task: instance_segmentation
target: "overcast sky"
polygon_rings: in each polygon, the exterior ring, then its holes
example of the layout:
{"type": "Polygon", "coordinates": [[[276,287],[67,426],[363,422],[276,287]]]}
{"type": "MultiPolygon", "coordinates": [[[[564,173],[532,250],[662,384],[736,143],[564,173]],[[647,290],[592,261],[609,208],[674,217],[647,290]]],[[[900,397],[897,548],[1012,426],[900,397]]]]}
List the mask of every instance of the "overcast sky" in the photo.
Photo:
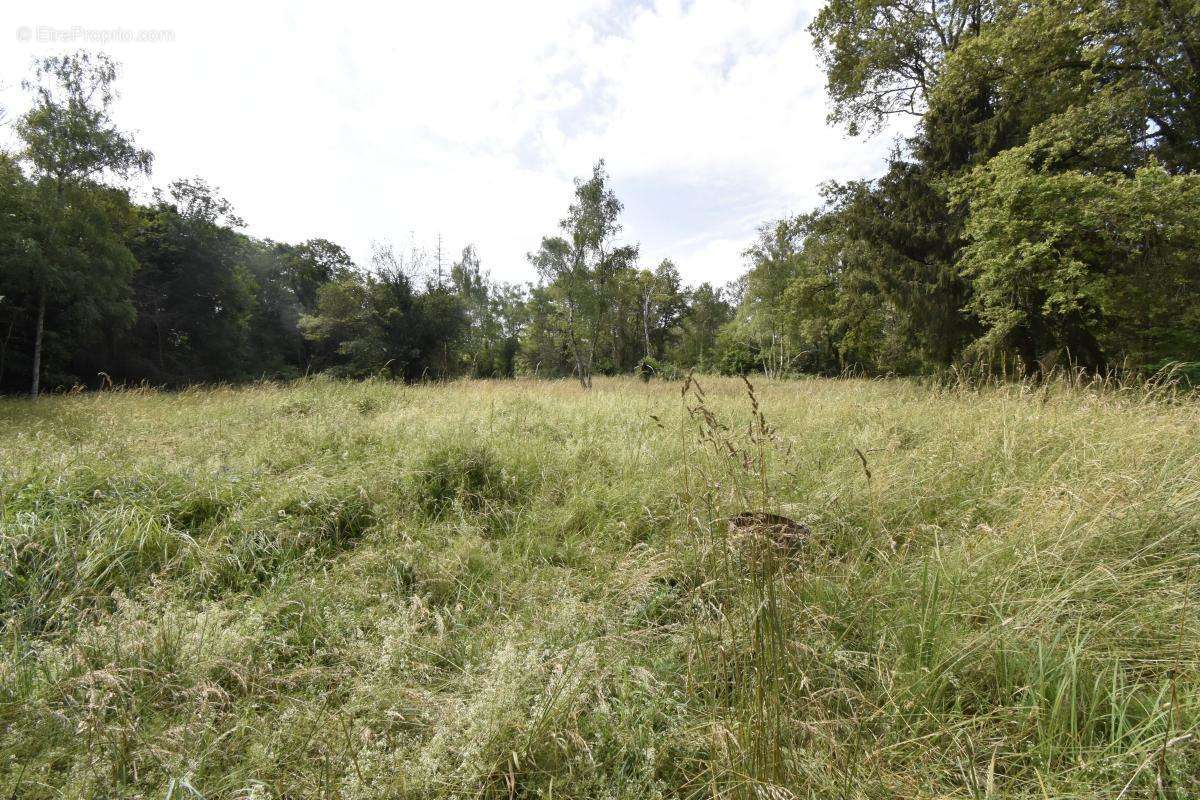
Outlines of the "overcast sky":
{"type": "Polygon", "coordinates": [[[494,276],[512,280],[534,277],[525,257],[557,224],[571,199],[572,178],[588,174],[596,158],[605,158],[624,209],[625,237],[640,242],[645,266],[671,256],[689,282],[731,280],[743,271],[740,255],[761,222],[812,207],[821,181],[876,175],[892,138],[852,139],[827,124],[822,74],[805,28],[819,2],[712,0],[638,2],[595,0],[387,3],[111,3],[7,1],[0,6],[0,101],[13,117],[23,103],[19,85],[35,55],[81,48],[105,48],[123,65],[117,119],[156,155],[152,185],[163,186],[177,177],[201,176],[222,189],[256,236],[295,242],[319,236],[339,242],[364,263],[375,240],[432,247],[440,233],[447,259],[471,241],[494,276]],[[96,43],[114,29],[135,40],[96,43]]]}

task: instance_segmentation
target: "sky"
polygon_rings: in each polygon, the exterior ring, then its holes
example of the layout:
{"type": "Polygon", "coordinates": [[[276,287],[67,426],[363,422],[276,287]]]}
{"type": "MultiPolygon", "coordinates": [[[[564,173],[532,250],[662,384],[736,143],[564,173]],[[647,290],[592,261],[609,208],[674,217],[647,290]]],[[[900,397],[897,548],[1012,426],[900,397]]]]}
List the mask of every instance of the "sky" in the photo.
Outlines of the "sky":
{"type": "Polygon", "coordinates": [[[204,177],[231,201],[252,235],[294,242],[316,237],[332,239],[366,264],[374,241],[435,250],[439,236],[447,265],[470,242],[495,278],[527,281],[536,277],[525,256],[555,230],[572,198],[573,178],[589,175],[596,160],[604,157],[623,211],[623,240],[640,243],[643,267],[670,257],[688,283],[730,281],[745,271],[741,256],[759,224],[814,207],[821,182],[876,176],[895,133],[855,139],[827,123],[823,73],[806,28],[820,0],[664,0],[396,1],[388,3],[111,3],[6,1],[0,16],[0,101],[11,121],[27,101],[19,85],[39,55],[82,49],[103,49],[121,63],[116,121],[156,155],[153,176],[134,187],[140,198],[180,177],[204,177]]]}

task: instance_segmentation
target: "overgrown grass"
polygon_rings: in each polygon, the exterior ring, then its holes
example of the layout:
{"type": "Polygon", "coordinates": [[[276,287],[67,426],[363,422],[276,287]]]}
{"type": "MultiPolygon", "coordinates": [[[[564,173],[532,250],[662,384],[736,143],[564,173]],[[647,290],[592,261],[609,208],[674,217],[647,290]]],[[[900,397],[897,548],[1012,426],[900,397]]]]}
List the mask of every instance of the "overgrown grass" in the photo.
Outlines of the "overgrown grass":
{"type": "Polygon", "coordinates": [[[165,393],[121,392],[0,403],[0,797],[310,798],[585,798],[1196,797],[1200,789],[1200,403],[1145,389],[1070,386],[923,387],[901,381],[655,382],[600,380],[589,394],[566,382],[471,382],[413,387],[313,380],[287,385],[165,393]],[[811,536],[798,548],[780,549],[769,531],[734,531],[725,520],[744,511],[770,511],[809,525],[811,536]]]}

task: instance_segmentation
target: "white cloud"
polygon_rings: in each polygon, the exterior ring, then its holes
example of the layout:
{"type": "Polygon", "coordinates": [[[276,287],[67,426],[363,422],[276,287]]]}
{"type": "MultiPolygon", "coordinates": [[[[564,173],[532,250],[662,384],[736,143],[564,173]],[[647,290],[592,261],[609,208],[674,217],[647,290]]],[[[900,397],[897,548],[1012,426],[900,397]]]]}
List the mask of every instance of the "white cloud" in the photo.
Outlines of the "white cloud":
{"type": "Polygon", "coordinates": [[[537,0],[525,3],[461,2],[378,4],[208,3],[198,7],[134,2],[117,10],[100,4],[9,2],[0,12],[0,37],[14,37],[0,52],[0,103],[19,109],[18,84],[34,55],[77,47],[86,42],[38,42],[39,27],[172,31],[173,42],[114,42],[104,46],[122,63],[120,120],[157,154],[154,184],[198,173],[223,188],[257,235],[293,241],[320,235],[341,242],[364,261],[374,238],[416,239],[430,245],[440,232],[449,253],[472,240],[496,275],[512,279],[532,277],[524,257],[562,216],[571,195],[571,177],[587,174],[596,158],[606,157],[619,195],[626,201],[626,234],[639,241],[648,264],[671,255],[687,279],[723,282],[739,274],[739,254],[759,222],[812,206],[819,182],[875,174],[888,140],[855,141],[826,126],[823,78],[804,28],[814,9],[771,0],[665,0],[645,5],[592,0],[537,0]],[[15,42],[21,26],[29,27],[35,42],[15,42]]]}

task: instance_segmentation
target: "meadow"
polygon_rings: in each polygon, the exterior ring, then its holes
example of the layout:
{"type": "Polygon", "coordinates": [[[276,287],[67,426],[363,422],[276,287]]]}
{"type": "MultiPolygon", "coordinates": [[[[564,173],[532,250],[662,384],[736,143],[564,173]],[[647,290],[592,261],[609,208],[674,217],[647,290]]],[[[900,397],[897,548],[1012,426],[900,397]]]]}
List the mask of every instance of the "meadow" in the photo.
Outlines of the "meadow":
{"type": "Polygon", "coordinates": [[[420,385],[325,380],[168,392],[133,390],[0,401],[0,797],[12,798],[1143,798],[1200,797],[1200,399],[1168,389],[1061,382],[971,386],[892,381],[700,378],[698,383],[599,378],[590,392],[568,381],[473,381],[420,385]],[[804,540],[782,542],[776,527],[730,526],[730,518],[764,510],[808,526],[804,540]]]}

